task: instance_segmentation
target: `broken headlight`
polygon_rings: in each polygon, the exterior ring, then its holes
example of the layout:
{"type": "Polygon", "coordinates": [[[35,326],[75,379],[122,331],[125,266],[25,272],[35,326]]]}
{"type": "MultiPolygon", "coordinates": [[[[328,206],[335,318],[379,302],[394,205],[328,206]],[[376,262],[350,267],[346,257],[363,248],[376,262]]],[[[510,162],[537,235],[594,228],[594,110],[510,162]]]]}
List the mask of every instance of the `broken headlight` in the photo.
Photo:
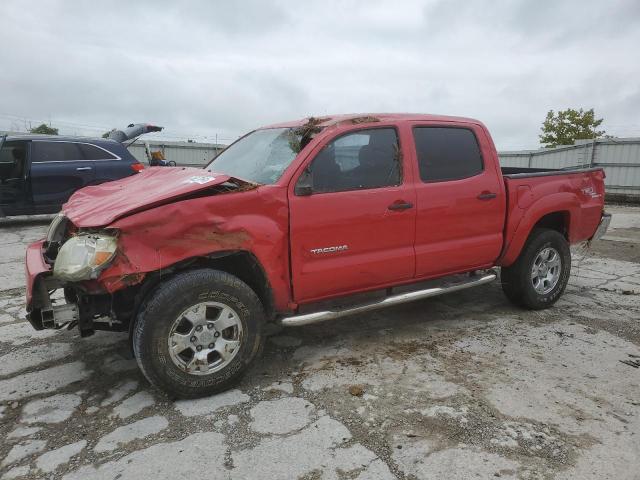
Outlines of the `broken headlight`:
{"type": "Polygon", "coordinates": [[[53,265],[59,249],[67,236],[69,222],[62,212],[55,216],[49,227],[44,245],[44,259],[48,264],[53,265]]]}
{"type": "Polygon", "coordinates": [[[117,237],[104,234],[81,234],[71,238],[65,242],[59,250],[54,266],[54,277],[68,281],[75,281],[88,280],[97,277],[101,269],[107,266],[114,256],[117,248],[117,237]]]}

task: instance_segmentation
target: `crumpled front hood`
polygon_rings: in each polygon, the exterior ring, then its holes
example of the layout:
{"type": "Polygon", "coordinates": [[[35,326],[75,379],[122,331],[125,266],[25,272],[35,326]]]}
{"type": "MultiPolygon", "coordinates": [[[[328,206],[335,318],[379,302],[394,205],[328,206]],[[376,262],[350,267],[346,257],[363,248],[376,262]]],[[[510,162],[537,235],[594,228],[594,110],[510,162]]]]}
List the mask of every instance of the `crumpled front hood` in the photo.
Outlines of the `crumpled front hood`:
{"type": "Polygon", "coordinates": [[[150,167],[139,173],[123,179],[109,182],[100,185],[86,187],[74,193],[62,209],[65,215],[78,227],[99,227],[108,225],[117,219],[132,213],[149,209],[154,207],[188,195],[226,182],[231,178],[227,175],[214,173],[201,169],[186,167],[150,167]]]}

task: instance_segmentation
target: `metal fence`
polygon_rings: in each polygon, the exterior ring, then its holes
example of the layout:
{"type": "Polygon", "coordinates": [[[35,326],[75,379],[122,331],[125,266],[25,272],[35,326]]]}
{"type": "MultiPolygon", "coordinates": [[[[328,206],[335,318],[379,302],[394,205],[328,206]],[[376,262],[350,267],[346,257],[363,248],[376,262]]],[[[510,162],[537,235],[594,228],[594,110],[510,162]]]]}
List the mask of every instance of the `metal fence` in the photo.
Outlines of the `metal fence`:
{"type": "Polygon", "coordinates": [[[505,167],[555,168],[559,169],[581,167],[602,167],[606,173],[605,183],[607,192],[611,194],[618,194],[640,198],[640,138],[615,138],[611,139],[584,140],[578,141],[573,145],[538,150],[512,151],[499,152],[500,164],[505,167]]]}
{"type": "MultiPolygon", "coordinates": [[[[162,151],[164,156],[167,161],[175,161],[177,165],[188,166],[203,166],[207,164],[221,151],[225,148],[225,145],[219,144],[200,143],[192,142],[179,142],[146,140],[152,151],[162,151]]],[[[129,146],[129,150],[139,162],[147,163],[145,151],[145,138],[129,146]]]]}

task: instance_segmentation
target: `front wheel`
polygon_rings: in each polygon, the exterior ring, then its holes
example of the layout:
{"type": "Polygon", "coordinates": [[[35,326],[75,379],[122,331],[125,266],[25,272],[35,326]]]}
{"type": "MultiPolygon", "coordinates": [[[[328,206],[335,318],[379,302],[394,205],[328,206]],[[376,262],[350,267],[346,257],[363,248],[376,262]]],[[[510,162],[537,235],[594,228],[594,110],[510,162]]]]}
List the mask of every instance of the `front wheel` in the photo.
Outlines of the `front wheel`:
{"type": "Polygon", "coordinates": [[[134,352],[139,366],[146,377],[153,385],[177,397],[194,398],[208,395],[228,389],[243,375],[262,348],[264,341],[263,331],[264,315],[262,304],[253,290],[236,277],[225,272],[208,269],[202,269],[181,273],[163,283],[142,306],[133,331],[134,352]]]}
{"type": "Polygon", "coordinates": [[[559,232],[549,229],[537,229],[532,232],[516,262],[510,266],[501,268],[501,281],[503,290],[506,295],[513,303],[527,308],[536,310],[548,308],[556,302],[563,292],[569,280],[571,265],[571,256],[568,242],[559,232]]]}

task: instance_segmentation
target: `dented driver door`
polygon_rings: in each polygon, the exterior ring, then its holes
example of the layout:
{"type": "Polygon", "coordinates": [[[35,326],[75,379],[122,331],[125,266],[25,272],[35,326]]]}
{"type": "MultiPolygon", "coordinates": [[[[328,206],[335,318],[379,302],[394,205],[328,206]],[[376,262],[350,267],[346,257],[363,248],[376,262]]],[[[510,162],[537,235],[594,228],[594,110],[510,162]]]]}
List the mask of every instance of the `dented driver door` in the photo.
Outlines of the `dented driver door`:
{"type": "Polygon", "coordinates": [[[294,298],[296,302],[306,302],[412,279],[415,268],[414,242],[415,226],[415,191],[403,175],[403,157],[396,127],[387,127],[350,131],[331,140],[320,150],[297,180],[290,194],[291,249],[294,298]]]}

